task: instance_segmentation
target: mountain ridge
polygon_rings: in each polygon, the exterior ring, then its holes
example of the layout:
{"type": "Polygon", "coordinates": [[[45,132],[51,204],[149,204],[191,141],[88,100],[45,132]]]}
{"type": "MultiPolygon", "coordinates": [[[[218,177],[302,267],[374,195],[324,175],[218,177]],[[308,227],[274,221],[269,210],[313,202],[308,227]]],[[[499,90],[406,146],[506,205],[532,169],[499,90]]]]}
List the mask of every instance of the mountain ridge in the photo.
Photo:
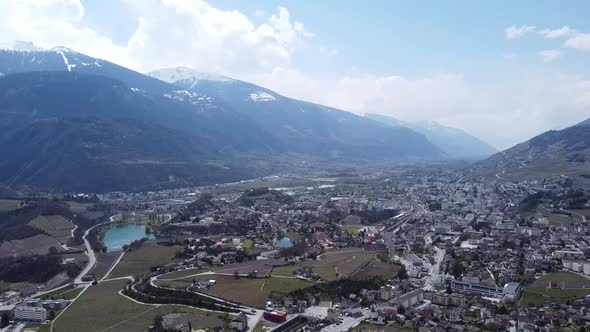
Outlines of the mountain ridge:
{"type": "Polygon", "coordinates": [[[192,73],[171,84],[112,63],[60,47],[49,50],[19,51],[0,50],[0,94],[0,114],[6,132],[0,136],[0,153],[7,157],[0,161],[0,169],[11,176],[1,178],[0,182],[46,189],[95,191],[114,190],[135,190],[152,185],[163,187],[234,181],[264,175],[276,168],[275,160],[289,158],[304,164],[306,160],[326,162],[357,161],[418,161],[443,159],[444,155],[422,135],[406,128],[392,128],[350,113],[320,105],[291,99],[250,83],[209,74],[196,76],[192,73]],[[102,175],[88,179],[86,186],[80,186],[80,178],[89,173],[102,175]],[[65,153],[60,153],[59,144],[66,144],[65,153]],[[19,140],[18,137],[31,137],[30,142],[19,140]],[[129,179],[121,178],[131,172],[129,179]],[[127,138],[126,131],[134,134],[127,138]],[[174,154],[166,149],[179,152],[174,154]]]}
{"type": "Polygon", "coordinates": [[[423,121],[412,123],[399,120],[393,117],[379,114],[367,113],[364,117],[395,127],[404,127],[412,129],[424,135],[436,146],[452,158],[482,159],[497,152],[497,150],[487,143],[478,138],[471,135],[461,129],[444,126],[434,121],[423,121]]]}
{"type": "Polygon", "coordinates": [[[469,173],[476,176],[490,177],[494,176],[498,179],[525,178],[537,178],[545,176],[565,175],[590,177],[590,118],[577,124],[560,130],[550,130],[506,150],[500,152],[474,165],[468,169],[469,173]]]}

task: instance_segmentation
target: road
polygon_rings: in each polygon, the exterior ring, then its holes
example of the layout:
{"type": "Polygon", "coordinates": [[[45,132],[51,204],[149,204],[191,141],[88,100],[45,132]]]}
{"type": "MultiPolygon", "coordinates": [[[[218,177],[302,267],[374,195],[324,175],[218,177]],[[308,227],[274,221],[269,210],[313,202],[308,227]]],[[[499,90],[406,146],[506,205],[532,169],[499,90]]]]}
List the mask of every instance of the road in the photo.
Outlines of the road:
{"type": "Polygon", "coordinates": [[[326,327],[321,330],[321,332],[345,332],[361,324],[363,320],[368,319],[368,314],[367,316],[366,314],[362,316],[357,318],[349,317],[343,317],[342,319],[342,323],[341,323],[337,325],[334,324],[326,327]]]}
{"type": "Polygon", "coordinates": [[[88,256],[89,260],[87,264],[78,276],[74,281],[74,284],[78,284],[83,283],[82,280],[94,266],[96,263],[96,257],[94,252],[87,238],[90,231],[95,228],[113,222],[115,216],[110,216],[109,221],[95,225],[85,231],[83,238],[86,250],[85,254],[88,256]]]}
{"type": "Polygon", "coordinates": [[[436,252],[435,257],[435,263],[430,267],[429,272],[430,276],[426,279],[425,284],[423,288],[425,290],[434,290],[435,279],[438,275],[440,271],[440,266],[443,260],[446,253],[446,250],[438,248],[439,247],[435,246],[433,247],[436,252]]]}

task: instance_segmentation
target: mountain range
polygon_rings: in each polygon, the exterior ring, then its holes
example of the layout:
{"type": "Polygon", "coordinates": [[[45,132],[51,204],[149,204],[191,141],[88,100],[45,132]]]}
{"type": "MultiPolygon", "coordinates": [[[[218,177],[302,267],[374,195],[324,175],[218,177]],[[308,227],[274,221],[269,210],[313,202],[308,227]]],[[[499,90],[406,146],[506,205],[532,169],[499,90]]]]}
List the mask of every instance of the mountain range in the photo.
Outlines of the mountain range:
{"type": "Polygon", "coordinates": [[[562,175],[581,176],[590,180],[590,118],[573,126],[560,130],[550,130],[504,151],[498,153],[472,166],[468,170],[472,175],[505,179],[541,178],[547,176],[562,175]]]}
{"type": "Polygon", "coordinates": [[[457,159],[478,160],[490,156],[498,151],[490,145],[460,129],[445,126],[433,121],[409,122],[402,121],[389,116],[368,113],[364,115],[366,117],[394,127],[403,127],[411,129],[422,134],[450,158],[457,159]]]}
{"type": "Polygon", "coordinates": [[[329,107],[287,98],[267,89],[245,82],[213,74],[205,74],[182,68],[163,70],[145,75],[101,59],[93,58],[63,47],[40,49],[29,43],[20,43],[0,51],[0,154],[0,182],[15,186],[24,186],[57,191],[137,190],[154,187],[178,186],[239,180],[278,171],[273,160],[287,158],[299,160],[349,160],[402,161],[443,159],[446,155],[421,134],[407,128],[394,128],[360,116],[329,107]]]}

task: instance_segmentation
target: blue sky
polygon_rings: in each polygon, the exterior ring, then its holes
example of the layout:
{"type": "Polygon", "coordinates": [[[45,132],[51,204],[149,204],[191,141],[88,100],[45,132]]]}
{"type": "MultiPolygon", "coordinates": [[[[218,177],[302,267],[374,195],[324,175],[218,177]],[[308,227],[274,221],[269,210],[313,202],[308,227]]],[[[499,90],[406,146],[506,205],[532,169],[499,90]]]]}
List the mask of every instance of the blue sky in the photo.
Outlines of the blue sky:
{"type": "MultiPolygon", "coordinates": [[[[220,0],[208,2],[213,6],[226,10],[238,10],[260,24],[280,6],[287,8],[292,17],[302,22],[314,36],[305,47],[294,53],[292,64],[301,70],[326,75],[354,72],[370,73],[377,75],[403,75],[412,79],[443,72],[459,72],[474,79],[486,79],[500,76],[505,77],[507,71],[516,71],[516,75],[559,70],[584,77],[588,76],[588,55],[572,50],[564,50],[560,60],[548,66],[536,55],[539,50],[561,48],[562,40],[544,40],[541,35],[532,34],[516,42],[505,38],[504,29],[509,26],[526,24],[545,29],[558,28],[566,25],[582,31],[590,31],[590,20],[582,13],[590,13],[590,1],[571,1],[566,5],[556,1],[455,1],[451,3],[439,1],[310,1],[220,0]],[[337,52],[338,56],[327,59],[320,50],[337,52]],[[256,16],[262,10],[265,16],[256,16]]],[[[126,5],[119,0],[108,0],[96,1],[86,0],[82,2],[87,10],[86,21],[119,43],[126,43],[135,30],[137,21],[126,5]]]]}
{"type": "Polygon", "coordinates": [[[8,19],[0,21],[0,39],[18,39],[30,41],[42,47],[61,45],[141,71],[181,65],[204,71],[211,71],[250,81],[291,97],[333,106],[362,115],[368,112],[385,114],[407,121],[431,120],[465,130],[500,148],[506,148],[549,129],[560,129],[590,117],[590,19],[590,2],[586,1],[398,1],[310,1],[294,0],[276,1],[254,0],[54,0],[42,3],[34,0],[0,1],[0,10],[8,19]]]}

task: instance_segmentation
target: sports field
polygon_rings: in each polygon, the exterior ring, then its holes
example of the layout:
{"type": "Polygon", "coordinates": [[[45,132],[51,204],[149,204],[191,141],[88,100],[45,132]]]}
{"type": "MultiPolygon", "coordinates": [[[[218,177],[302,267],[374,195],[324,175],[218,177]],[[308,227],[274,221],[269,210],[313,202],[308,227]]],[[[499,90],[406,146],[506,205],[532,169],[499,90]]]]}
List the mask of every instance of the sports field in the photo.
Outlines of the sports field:
{"type": "Polygon", "coordinates": [[[571,272],[555,272],[546,275],[538,279],[525,289],[519,303],[522,306],[540,306],[547,302],[553,302],[564,303],[568,301],[573,301],[590,294],[590,279],[571,272]]]}
{"type": "MultiPolygon", "coordinates": [[[[336,250],[328,251],[320,256],[317,260],[306,261],[302,264],[307,267],[311,267],[313,272],[318,274],[327,281],[336,280],[337,276],[347,277],[364,270],[374,262],[377,260],[377,253],[376,252],[359,249],[354,249],[341,250],[336,250]]],[[[393,267],[396,265],[388,264],[393,267]]]]}

